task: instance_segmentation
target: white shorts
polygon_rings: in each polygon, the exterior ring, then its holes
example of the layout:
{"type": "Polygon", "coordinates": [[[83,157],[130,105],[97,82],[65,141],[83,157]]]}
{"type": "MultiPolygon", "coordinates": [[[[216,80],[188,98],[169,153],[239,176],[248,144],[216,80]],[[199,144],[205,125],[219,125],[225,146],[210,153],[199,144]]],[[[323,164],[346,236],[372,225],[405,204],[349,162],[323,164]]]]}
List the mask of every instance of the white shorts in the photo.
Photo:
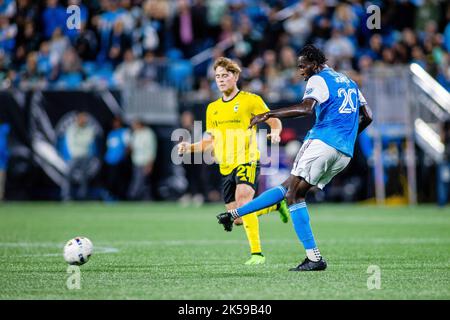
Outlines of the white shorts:
{"type": "Polygon", "coordinates": [[[314,139],[309,139],[304,142],[297,155],[291,173],[292,175],[304,178],[306,182],[321,189],[330,182],[332,178],[340,172],[347,166],[351,159],[351,158],[325,143],[320,140],[314,139]]]}

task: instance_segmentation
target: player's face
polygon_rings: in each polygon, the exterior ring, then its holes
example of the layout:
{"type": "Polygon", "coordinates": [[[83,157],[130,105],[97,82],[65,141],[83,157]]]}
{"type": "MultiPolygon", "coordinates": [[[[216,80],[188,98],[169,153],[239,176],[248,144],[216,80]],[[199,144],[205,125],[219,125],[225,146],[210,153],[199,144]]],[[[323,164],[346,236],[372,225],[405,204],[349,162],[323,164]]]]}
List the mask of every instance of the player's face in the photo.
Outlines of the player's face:
{"type": "Polygon", "coordinates": [[[215,73],[215,78],[218,89],[223,93],[227,94],[232,92],[236,86],[238,78],[238,76],[229,71],[228,71],[224,68],[220,66],[216,68],[215,73]]]}
{"type": "Polygon", "coordinates": [[[316,73],[315,71],[317,67],[315,63],[308,61],[304,56],[300,56],[298,59],[297,64],[298,71],[299,73],[304,79],[306,81],[313,75],[316,73]]]}

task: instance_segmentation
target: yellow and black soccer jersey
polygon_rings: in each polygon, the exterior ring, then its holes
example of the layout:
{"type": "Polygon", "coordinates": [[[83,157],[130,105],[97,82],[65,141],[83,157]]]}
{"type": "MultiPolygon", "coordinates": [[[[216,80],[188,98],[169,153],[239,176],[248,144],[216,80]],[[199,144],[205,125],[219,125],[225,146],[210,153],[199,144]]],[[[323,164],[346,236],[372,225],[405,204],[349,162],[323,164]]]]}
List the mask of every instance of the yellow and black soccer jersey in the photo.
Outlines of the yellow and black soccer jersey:
{"type": "Polygon", "coordinates": [[[222,175],[230,174],[238,165],[259,160],[260,154],[257,146],[256,131],[256,127],[248,129],[252,116],[270,111],[260,96],[244,91],[239,91],[237,95],[229,101],[225,101],[221,98],[209,104],[206,113],[206,131],[212,135],[214,139],[214,154],[220,166],[220,171],[222,175]]]}

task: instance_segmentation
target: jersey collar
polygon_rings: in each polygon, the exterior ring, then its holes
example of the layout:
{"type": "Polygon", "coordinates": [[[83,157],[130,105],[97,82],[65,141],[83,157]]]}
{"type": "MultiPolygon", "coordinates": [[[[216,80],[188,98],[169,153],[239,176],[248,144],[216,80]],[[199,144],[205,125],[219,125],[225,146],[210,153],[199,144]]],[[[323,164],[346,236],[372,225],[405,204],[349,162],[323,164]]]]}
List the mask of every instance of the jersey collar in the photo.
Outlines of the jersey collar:
{"type": "Polygon", "coordinates": [[[229,100],[225,101],[223,98],[223,95],[222,98],[222,102],[226,103],[230,102],[236,98],[239,94],[241,91],[242,90],[238,90],[238,91],[234,97],[229,100]]]}

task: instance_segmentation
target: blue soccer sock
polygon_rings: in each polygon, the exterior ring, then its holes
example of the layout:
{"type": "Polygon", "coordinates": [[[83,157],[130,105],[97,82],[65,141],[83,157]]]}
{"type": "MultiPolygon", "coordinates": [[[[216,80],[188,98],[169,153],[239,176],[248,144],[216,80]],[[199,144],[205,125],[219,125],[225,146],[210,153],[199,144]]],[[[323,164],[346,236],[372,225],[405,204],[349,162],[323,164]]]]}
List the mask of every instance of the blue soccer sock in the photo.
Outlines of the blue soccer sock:
{"type": "Polygon", "coordinates": [[[270,189],[264,192],[256,198],[239,208],[234,210],[230,210],[230,212],[234,218],[241,217],[250,213],[255,212],[278,203],[283,200],[287,192],[286,188],[281,185],[270,189]]]}
{"type": "Polygon", "coordinates": [[[305,202],[300,202],[289,207],[294,228],[299,239],[303,245],[306,251],[308,258],[313,261],[317,261],[320,260],[321,255],[316,245],[313,233],[311,228],[308,210],[305,202]]]}

